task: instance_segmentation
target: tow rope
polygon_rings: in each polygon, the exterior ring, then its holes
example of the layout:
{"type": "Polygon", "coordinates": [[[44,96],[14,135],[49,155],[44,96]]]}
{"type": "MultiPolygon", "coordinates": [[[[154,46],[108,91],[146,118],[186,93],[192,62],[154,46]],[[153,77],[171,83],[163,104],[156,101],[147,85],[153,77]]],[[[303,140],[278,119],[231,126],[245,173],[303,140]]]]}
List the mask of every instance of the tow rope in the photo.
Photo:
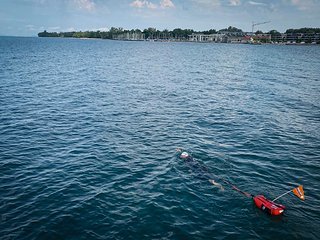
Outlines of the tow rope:
{"type": "Polygon", "coordinates": [[[255,196],[252,194],[248,193],[241,190],[236,186],[234,185],[230,182],[224,179],[222,179],[223,181],[224,182],[230,186],[231,186],[231,188],[235,190],[249,198],[253,198],[255,196]]]}

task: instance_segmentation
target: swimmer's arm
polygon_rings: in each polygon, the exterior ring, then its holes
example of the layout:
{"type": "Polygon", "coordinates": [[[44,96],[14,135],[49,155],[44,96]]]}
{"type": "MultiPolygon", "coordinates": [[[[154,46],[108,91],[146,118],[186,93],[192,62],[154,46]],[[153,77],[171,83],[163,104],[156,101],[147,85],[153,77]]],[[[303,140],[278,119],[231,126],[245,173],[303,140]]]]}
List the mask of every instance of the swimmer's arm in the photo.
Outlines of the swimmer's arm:
{"type": "Polygon", "coordinates": [[[218,187],[222,190],[224,190],[223,186],[220,184],[216,182],[212,179],[209,179],[209,182],[218,187]]]}

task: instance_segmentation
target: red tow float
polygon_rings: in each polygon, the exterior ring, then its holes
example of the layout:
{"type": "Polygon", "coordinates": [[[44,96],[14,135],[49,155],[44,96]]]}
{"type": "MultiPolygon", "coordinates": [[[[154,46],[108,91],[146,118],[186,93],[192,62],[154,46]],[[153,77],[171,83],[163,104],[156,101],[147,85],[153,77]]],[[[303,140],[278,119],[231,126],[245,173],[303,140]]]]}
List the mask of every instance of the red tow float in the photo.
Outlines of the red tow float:
{"type": "Polygon", "coordinates": [[[286,208],[285,206],[281,204],[275,203],[275,201],[291,192],[293,192],[295,196],[302,200],[305,200],[303,186],[301,185],[283,194],[272,200],[273,201],[269,200],[265,197],[266,196],[260,195],[255,196],[249,193],[243,191],[228,181],[224,179],[223,180],[224,182],[229,185],[235,190],[248,197],[252,198],[257,208],[258,208],[272,216],[278,216],[283,214],[286,208]]]}
{"type": "Polygon", "coordinates": [[[285,207],[284,205],[274,203],[274,202],[269,200],[262,195],[258,195],[252,198],[256,206],[260,209],[266,212],[271,215],[276,216],[283,214],[285,207]]]}

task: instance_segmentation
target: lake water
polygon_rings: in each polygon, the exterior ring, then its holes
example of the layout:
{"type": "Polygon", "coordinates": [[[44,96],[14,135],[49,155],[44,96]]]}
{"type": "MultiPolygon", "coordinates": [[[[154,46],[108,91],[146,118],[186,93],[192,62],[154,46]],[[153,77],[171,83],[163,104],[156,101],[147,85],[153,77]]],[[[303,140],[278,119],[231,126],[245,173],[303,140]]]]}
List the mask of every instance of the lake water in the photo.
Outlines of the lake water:
{"type": "Polygon", "coordinates": [[[320,46],[292,46],[135,42],[95,40],[0,37],[0,239],[252,239],[320,239],[320,212],[320,46]],[[302,201],[290,194],[278,200],[288,208],[282,217],[271,217],[254,206],[253,202],[221,182],[221,178],[227,179],[245,191],[255,194],[262,194],[271,199],[301,184],[305,187],[306,201],[302,201]],[[226,189],[222,191],[212,185],[176,156],[176,147],[187,149],[226,189]]]}

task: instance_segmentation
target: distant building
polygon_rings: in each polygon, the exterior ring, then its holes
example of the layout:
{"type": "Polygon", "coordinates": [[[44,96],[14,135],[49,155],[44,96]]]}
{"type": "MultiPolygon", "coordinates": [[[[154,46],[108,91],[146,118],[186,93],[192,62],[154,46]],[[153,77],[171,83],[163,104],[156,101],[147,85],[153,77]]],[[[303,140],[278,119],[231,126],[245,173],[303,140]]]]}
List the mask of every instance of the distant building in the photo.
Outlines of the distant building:
{"type": "Polygon", "coordinates": [[[318,33],[289,33],[285,34],[285,40],[286,42],[295,43],[293,42],[300,43],[320,43],[320,34],[318,33]]]}
{"type": "Polygon", "coordinates": [[[271,35],[271,41],[275,43],[284,42],[286,42],[286,34],[277,34],[275,35],[271,35]]]}
{"type": "Polygon", "coordinates": [[[247,42],[245,36],[240,36],[240,35],[238,36],[226,36],[225,38],[225,42],[230,43],[245,43],[247,42]]]}
{"type": "Polygon", "coordinates": [[[116,40],[120,40],[135,41],[140,41],[145,40],[145,35],[143,33],[139,32],[126,32],[124,33],[116,34],[112,36],[112,39],[116,40]]]}
{"type": "Polygon", "coordinates": [[[271,42],[271,34],[257,34],[253,35],[253,40],[256,41],[260,42],[269,43],[271,42]]]}
{"type": "Polygon", "coordinates": [[[196,42],[224,42],[225,40],[225,35],[223,34],[194,34],[194,33],[191,35],[189,35],[189,41],[196,42]]]}
{"type": "Polygon", "coordinates": [[[284,33],[282,34],[272,35],[271,37],[271,41],[277,43],[286,43],[290,44],[295,43],[320,43],[320,34],[318,33],[284,33]]]}
{"type": "Polygon", "coordinates": [[[269,34],[260,34],[249,36],[242,33],[241,34],[237,32],[235,34],[231,33],[228,32],[228,34],[224,34],[220,33],[216,34],[195,34],[189,35],[189,41],[196,42],[205,42],[226,43],[243,43],[260,42],[267,43],[271,41],[271,35],[269,34]]]}
{"type": "Polygon", "coordinates": [[[236,36],[241,37],[242,35],[242,38],[245,34],[244,32],[240,31],[231,31],[225,30],[221,30],[217,33],[222,34],[223,34],[227,36],[236,36]]]}

